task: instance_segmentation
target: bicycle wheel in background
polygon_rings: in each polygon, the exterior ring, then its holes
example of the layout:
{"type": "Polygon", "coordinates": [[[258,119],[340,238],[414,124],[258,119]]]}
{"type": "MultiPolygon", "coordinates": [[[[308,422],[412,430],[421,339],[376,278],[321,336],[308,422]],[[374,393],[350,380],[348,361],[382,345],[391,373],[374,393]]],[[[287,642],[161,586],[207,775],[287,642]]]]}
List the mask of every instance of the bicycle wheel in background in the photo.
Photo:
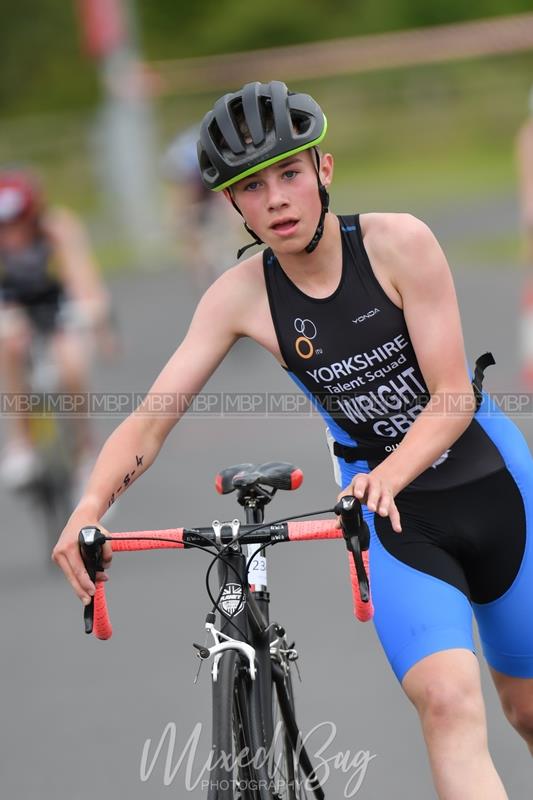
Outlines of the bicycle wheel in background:
{"type": "Polygon", "coordinates": [[[73,442],[64,420],[59,420],[53,417],[40,418],[36,416],[30,423],[30,434],[39,460],[40,470],[34,481],[24,491],[28,496],[45,534],[47,551],[51,550],[70,515],[74,506],[73,487],[74,465],[73,442]]]}
{"type": "MultiPolygon", "coordinates": [[[[273,796],[285,800],[323,800],[325,795],[302,740],[302,734],[296,721],[292,677],[292,662],[286,657],[280,660],[272,659],[272,678],[273,682],[272,701],[272,722],[274,733],[274,739],[272,761],[273,766],[272,773],[273,784],[278,787],[278,794],[273,796]]],[[[286,649],[287,643],[283,642],[286,649]]]]}
{"type": "Polygon", "coordinates": [[[274,738],[271,748],[272,780],[278,792],[278,796],[284,800],[304,800],[308,797],[305,786],[305,777],[297,761],[297,756],[299,741],[299,732],[295,719],[294,702],[291,675],[289,670],[272,661],[272,672],[274,685],[272,695],[272,719],[274,738]],[[292,736],[289,728],[293,725],[292,736]]]}

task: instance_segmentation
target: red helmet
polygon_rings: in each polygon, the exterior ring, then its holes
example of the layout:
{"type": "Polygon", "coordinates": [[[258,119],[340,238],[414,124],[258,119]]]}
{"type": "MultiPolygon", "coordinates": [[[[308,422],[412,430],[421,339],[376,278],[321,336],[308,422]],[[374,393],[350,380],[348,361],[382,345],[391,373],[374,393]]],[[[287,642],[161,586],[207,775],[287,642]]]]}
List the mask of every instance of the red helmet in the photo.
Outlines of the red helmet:
{"type": "Polygon", "coordinates": [[[40,190],[37,181],[29,173],[15,171],[0,172],[0,224],[12,222],[24,218],[32,219],[36,217],[40,211],[42,202],[40,190]]]}

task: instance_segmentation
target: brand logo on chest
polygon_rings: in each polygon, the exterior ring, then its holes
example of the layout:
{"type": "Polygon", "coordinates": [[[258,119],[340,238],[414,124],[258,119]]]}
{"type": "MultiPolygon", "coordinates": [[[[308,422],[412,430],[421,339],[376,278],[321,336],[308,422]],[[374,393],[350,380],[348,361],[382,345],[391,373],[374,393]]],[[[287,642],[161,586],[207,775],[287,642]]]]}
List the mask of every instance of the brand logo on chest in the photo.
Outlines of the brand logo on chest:
{"type": "Polygon", "coordinates": [[[379,308],[376,307],[359,316],[351,321],[355,324],[359,324],[368,320],[372,318],[380,312],[379,308]]]}
{"type": "Polygon", "coordinates": [[[309,319],[297,318],[294,321],[294,327],[297,334],[299,334],[294,343],[296,351],[299,357],[306,360],[310,358],[316,353],[322,352],[315,348],[313,341],[317,335],[317,328],[314,322],[309,319]]]}

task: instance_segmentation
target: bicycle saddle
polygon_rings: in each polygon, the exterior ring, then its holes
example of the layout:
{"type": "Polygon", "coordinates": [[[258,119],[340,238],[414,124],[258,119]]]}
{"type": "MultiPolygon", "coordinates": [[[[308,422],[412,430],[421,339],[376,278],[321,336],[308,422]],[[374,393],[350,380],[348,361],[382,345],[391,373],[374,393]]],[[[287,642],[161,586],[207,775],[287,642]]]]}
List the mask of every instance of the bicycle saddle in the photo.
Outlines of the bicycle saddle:
{"type": "Polygon", "coordinates": [[[283,462],[267,462],[260,465],[245,463],[231,466],[220,471],[216,476],[215,483],[216,489],[219,494],[227,494],[239,489],[245,489],[257,486],[267,486],[275,489],[294,490],[300,487],[303,481],[303,474],[302,470],[289,463],[283,462]]]}

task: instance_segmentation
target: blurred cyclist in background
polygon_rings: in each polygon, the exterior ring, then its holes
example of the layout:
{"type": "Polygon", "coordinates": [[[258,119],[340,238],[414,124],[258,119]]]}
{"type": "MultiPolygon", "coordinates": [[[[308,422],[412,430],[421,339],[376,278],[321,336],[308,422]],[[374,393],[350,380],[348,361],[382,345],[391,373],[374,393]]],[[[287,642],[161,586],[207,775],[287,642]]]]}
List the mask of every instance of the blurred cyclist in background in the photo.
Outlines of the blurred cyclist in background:
{"type": "MultiPolygon", "coordinates": [[[[61,391],[76,393],[87,391],[90,356],[90,340],[87,330],[100,333],[99,342],[110,355],[113,346],[108,324],[110,303],[108,293],[100,278],[83,225],[71,210],[47,207],[39,182],[33,174],[24,170],[0,170],[0,371],[4,392],[25,394],[28,390],[28,359],[34,334],[44,335],[48,341],[61,391]]],[[[23,488],[32,481],[38,469],[37,457],[30,444],[28,418],[15,414],[8,422],[6,446],[0,460],[0,480],[11,489],[23,488]]],[[[74,456],[81,472],[93,449],[88,418],[78,418],[74,430],[74,456]]]]}
{"type": "Polygon", "coordinates": [[[174,139],[162,159],[162,171],[171,186],[171,224],[176,230],[180,245],[183,262],[192,275],[193,280],[199,292],[203,292],[225,269],[233,264],[236,236],[234,216],[223,198],[205,187],[198,165],[197,146],[200,127],[195,125],[182,132],[174,139]]]}

